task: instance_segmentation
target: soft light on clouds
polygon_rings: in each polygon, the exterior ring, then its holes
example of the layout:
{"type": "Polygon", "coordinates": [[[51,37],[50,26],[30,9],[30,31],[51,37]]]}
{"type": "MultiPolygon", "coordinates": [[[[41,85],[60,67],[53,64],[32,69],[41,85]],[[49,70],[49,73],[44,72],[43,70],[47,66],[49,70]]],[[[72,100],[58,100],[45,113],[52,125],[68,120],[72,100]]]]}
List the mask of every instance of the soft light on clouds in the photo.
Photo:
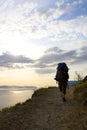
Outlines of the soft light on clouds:
{"type": "MultiPolygon", "coordinates": [[[[5,75],[5,71],[7,76],[8,71],[10,70],[14,76],[12,77],[15,77],[15,76],[12,71],[14,70],[15,74],[18,73],[18,70],[22,73],[26,75],[27,74],[31,80],[29,80],[29,83],[33,82],[35,83],[39,82],[40,85],[43,81],[49,82],[45,79],[49,79],[51,75],[51,80],[58,62],[66,61],[72,70],[69,71],[72,72],[71,77],[73,80],[74,70],[78,70],[77,64],[81,65],[79,66],[79,72],[80,70],[85,72],[87,58],[86,57],[87,55],[86,50],[87,52],[87,47],[86,43],[87,39],[87,1],[85,0],[76,0],[78,1],[72,0],[43,0],[45,1],[35,0],[32,1],[28,0],[26,1],[22,0],[16,1],[18,0],[4,0],[0,1],[0,70],[3,70],[1,74],[6,78],[5,75]],[[37,80],[38,81],[34,81],[32,77],[34,77],[34,75],[37,80]],[[31,75],[28,73],[26,72],[32,70],[31,75]],[[39,81],[39,77],[41,80],[41,82],[39,81]],[[43,76],[42,75],[43,73],[45,75],[43,76]],[[42,79],[41,76],[44,77],[42,79]],[[48,76],[49,78],[46,77],[48,76]]],[[[28,83],[28,79],[24,78],[25,85],[26,84],[28,83]]],[[[18,76],[21,78],[18,78],[19,80],[23,79],[23,76],[18,76]]],[[[8,81],[2,79],[3,83],[8,81]]],[[[18,81],[17,77],[15,82],[18,81]]],[[[53,81],[50,83],[54,83],[53,81]]],[[[9,77],[9,73],[8,76],[6,77],[9,77]]]]}

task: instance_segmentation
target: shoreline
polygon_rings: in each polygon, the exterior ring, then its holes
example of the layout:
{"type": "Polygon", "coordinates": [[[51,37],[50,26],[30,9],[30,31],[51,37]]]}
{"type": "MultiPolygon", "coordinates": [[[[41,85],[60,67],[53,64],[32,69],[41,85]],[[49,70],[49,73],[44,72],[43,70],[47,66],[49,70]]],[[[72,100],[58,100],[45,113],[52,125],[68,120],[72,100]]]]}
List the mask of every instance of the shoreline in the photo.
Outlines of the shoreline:
{"type": "Polygon", "coordinates": [[[0,100],[0,111],[3,109],[12,107],[19,103],[23,103],[27,101],[25,100],[31,99],[33,94],[35,90],[25,90],[27,91],[20,92],[20,91],[16,93],[16,91],[14,91],[14,93],[9,91],[7,92],[3,92],[1,96],[2,96],[0,100]],[[15,101],[14,99],[15,97],[15,101]],[[9,93],[10,93],[10,94],[9,95],[9,93]],[[24,97],[24,95],[25,95],[25,96],[24,97]],[[11,97],[12,97],[12,98],[11,99],[11,97]],[[10,98],[10,99],[9,100],[9,98],[10,98]],[[1,99],[2,99],[2,100],[1,101],[1,99]]]}
{"type": "Polygon", "coordinates": [[[4,109],[0,114],[0,130],[59,130],[57,129],[62,130],[82,130],[87,128],[87,109],[81,106],[81,104],[76,101],[73,97],[73,93],[74,87],[70,87],[70,88],[71,89],[67,90],[67,94],[66,96],[67,102],[63,102],[61,98],[60,93],[58,87],[49,87],[47,88],[43,88],[36,90],[32,96],[32,98],[21,104],[17,104],[17,105],[7,109],[4,109]]]}

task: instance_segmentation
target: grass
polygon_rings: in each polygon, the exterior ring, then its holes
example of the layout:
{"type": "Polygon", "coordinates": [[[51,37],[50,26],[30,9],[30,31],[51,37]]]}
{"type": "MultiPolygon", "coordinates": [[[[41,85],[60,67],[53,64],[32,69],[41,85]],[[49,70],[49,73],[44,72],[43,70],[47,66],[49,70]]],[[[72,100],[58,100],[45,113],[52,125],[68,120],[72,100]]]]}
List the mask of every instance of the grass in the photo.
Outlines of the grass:
{"type": "Polygon", "coordinates": [[[9,107],[4,108],[1,110],[0,111],[0,115],[2,113],[3,114],[13,111],[15,111],[20,105],[21,107],[21,103],[17,103],[16,105],[9,107]]]}
{"type": "Polygon", "coordinates": [[[83,103],[87,102],[87,80],[86,82],[82,82],[76,85],[75,87],[74,94],[74,98],[79,102],[83,103]]]}
{"type": "Polygon", "coordinates": [[[35,98],[36,96],[36,98],[40,96],[40,97],[44,95],[46,95],[44,96],[48,95],[49,91],[52,89],[57,88],[53,86],[49,86],[48,88],[41,88],[35,91],[33,95],[32,94],[32,98],[35,98]]]}
{"type": "Polygon", "coordinates": [[[34,100],[38,98],[36,97],[40,97],[49,93],[47,92],[50,91],[46,88],[43,88],[36,90],[32,96],[32,98],[27,100],[23,103],[18,103],[15,105],[10,107],[2,108],[4,109],[0,110],[0,114],[4,114],[15,111],[19,109],[23,109],[23,108],[27,103],[31,104],[33,101],[34,100]]]}
{"type": "MultiPolygon", "coordinates": [[[[51,91],[47,88],[41,88],[37,90],[36,90],[32,96],[32,98],[39,97],[40,95],[40,97],[44,95],[48,94],[49,91],[51,91]]],[[[51,88],[51,87],[50,86],[50,88],[51,88]]]]}

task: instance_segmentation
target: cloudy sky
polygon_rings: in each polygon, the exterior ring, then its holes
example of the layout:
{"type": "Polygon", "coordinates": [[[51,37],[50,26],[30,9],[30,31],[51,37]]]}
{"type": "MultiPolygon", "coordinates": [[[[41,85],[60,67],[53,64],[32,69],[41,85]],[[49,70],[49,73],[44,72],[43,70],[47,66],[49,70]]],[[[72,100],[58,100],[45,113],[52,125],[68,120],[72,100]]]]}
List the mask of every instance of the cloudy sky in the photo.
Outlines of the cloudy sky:
{"type": "Polygon", "coordinates": [[[75,74],[76,72],[83,76],[87,75],[86,74],[87,68],[87,32],[87,0],[31,0],[1,0],[0,3],[0,85],[23,85],[42,86],[46,87],[48,86],[55,85],[54,77],[55,75],[57,64],[60,62],[66,62],[69,67],[69,70],[70,80],[74,80],[76,75],[75,74]]]}

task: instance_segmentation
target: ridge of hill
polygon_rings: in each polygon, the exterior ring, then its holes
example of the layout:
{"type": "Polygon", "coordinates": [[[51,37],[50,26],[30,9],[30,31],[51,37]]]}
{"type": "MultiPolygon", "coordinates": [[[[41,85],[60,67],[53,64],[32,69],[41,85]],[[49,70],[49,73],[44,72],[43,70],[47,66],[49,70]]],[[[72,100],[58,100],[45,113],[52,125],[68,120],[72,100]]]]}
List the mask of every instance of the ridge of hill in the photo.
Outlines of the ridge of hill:
{"type": "MultiPolygon", "coordinates": [[[[32,94],[32,98],[21,104],[20,103],[10,108],[3,109],[1,113],[0,114],[0,130],[59,130],[57,129],[62,130],[87,130],[87,108],[86,104],[85,106],[81,103],[76,100],[76,96],[79,91],[81,95],[81,91],[76,90],[76,93],[74,89],[76,87],[71,87],[68,89],[67,90],[67,97],[66,95],[67,102],[62,102],[59,90],[57,87],[50,87],[48,88],[43,88],[35,91],[33,95],[32,94]],[[73,97],[73,91],[75,92],[73,97]]],[[[78,95],[79,97],[79,94],[78,95]]]]}

